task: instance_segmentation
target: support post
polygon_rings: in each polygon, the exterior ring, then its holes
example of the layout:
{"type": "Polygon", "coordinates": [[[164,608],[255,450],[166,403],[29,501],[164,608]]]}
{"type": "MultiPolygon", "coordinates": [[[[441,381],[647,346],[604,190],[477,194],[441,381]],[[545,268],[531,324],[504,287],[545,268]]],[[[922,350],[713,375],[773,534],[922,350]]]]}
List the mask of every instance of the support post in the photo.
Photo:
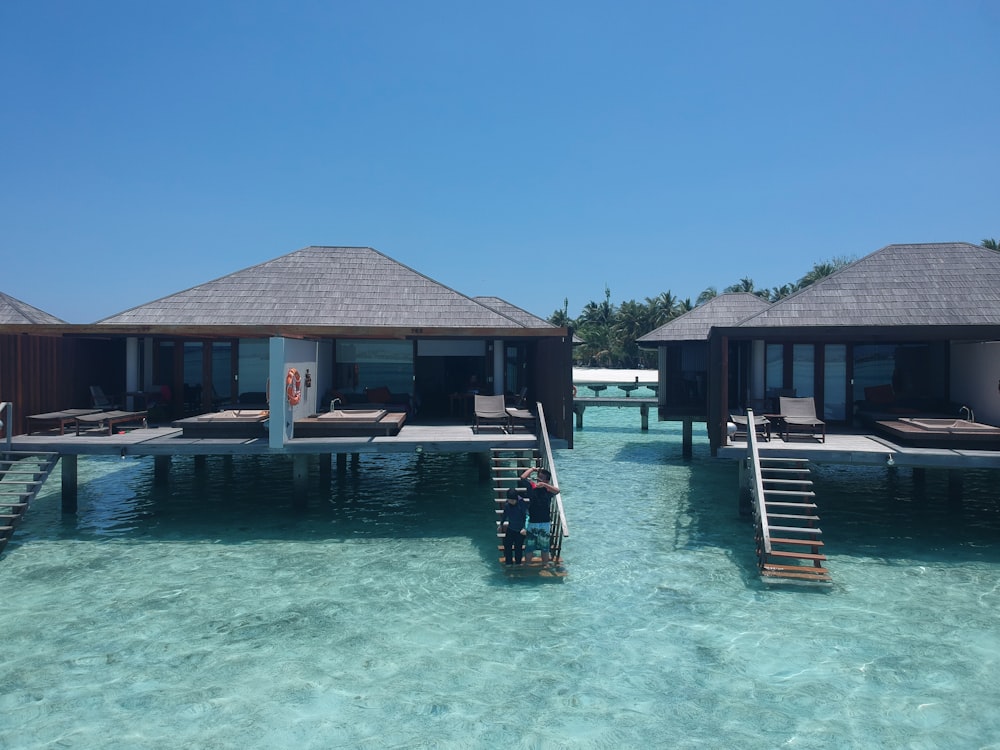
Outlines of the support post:
{"type": "Polygon", "coordinates": [[[200,473],[204,473],[206,469],[206,455],[194,455],[194,467],[196,472],[200,473]]]}
{"type": "Polygon", "coordinates": [[[332,476],[332,454],[320,454],[319,459],[319,474],[321,486],[327,487],[331,484],[332,476]]]}
{"type": "Polygon", "coordinates": [[[948,469],[948,498],[950,503],[961,503],[963,496],[964,475],[962,471],[957,469],[948,469]]]}
{"type": "Polygon", "coordinates": [[[77,513],[78,487],[78,455],[61,455],[61,479],[62,513],[77,513]]]}
{"type": "Polygon", "coordinates": [[[337,467],[337,471],[338,475],[342,475],[346,473],[347,465],[347,453],[337,453],[336,458],[337,467]]]}
{"type": "Polygon", "coordinates": [[[739,474],[738,513],[741,518],[749,518],[752,514],[752,494],[750,486],[750,473],[746,459],[739,461],[739,474]]]}
{"type": "Polygon", "coordinates": [[[166,485],[168,482],[171,463],[171,456],[167,455],[157,455],[154,459],[154,484],[159,485],[166,485]]]}
{"type": "Polygon", "coordinates": [[[303,509],[307,506],[308,496],[308,470],[309,456],[306,454],[296,454],[293,458],[293,506],[297,509],[303,509]]]}
{"type": "Polygon", "coordinates": [[[641,424],[641,431],[648,431],[649,427],[649,406],[645,404],[640,406],[641,424]]]}
{"type": "Polygon", "coordinates": [[[693,454],[693,421],[690,419],[684,419],[682,423],[682,454],[684,458],[691,458],[693,454]]]}
{"type": "Polygon", "coordinates": [[[577,429],[583,429],[583,415],[586,407],[582,404],[574,404],[573,408],[576,419],[575,425],[577,429]]]}

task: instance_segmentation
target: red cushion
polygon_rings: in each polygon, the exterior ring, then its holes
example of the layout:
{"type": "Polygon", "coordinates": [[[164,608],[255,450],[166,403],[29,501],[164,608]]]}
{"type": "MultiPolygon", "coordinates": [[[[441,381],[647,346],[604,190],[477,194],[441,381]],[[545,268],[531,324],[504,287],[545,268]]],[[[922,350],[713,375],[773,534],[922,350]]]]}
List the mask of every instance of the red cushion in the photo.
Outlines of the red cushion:
{"type": "Polygon", "coordinates": [[[377,388],[368,389],[366,392],[369,402],[374,403],[388,403],[392,397],[388,387],[379,387],[377,388]]]}

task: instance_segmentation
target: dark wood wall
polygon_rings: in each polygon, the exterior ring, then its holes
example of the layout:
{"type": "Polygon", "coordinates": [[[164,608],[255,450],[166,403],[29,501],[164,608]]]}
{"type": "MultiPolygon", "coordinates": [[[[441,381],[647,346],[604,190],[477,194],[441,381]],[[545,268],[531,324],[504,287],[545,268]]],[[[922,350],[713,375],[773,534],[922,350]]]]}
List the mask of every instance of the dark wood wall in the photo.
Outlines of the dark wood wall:
{"type": "Polygon", "coordinates": [[[533,366],[536,399],[542,403],[549,432],[556,437],[567,441],[568,447],[573,448],[572,346],[571,339],[567,336],[557,339],[544,339],[539,341],[535,351],[533,366]]]}
{"type": "Polygon", "coordinates": [[[92,403],[88,385],[100,385],[111,398],[124,390],[124,342],[15,334],[0,334],[0,401],[10,401],[15,408],[11,435],[22,434],[27,431],[25,416],[77,407],[89,407],[92,403]]]}

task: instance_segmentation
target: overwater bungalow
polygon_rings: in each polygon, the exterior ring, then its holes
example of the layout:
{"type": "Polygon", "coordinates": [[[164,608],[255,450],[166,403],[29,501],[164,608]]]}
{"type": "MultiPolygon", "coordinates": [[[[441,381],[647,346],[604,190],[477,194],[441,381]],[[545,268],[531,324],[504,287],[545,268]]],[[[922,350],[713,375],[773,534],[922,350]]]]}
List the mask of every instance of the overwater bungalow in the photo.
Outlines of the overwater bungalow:
{"type": "MultiPolygon", "coordinates": [[[[567,332],[498,298],[469,298],[368,247],[309,247],[85,325],[66,323],[36,311],[0,321],[0,340],[12,355],[3,357],[3,399],[18,403],[12,434],[27,432],[27,415],[92,404],[95,385],[122,409],[147,411],[151,423],[165,423],[222,409],[263,408],[285,397],[287,370],[299,373],[301,395],[293,411],[296,418],[328,411],[331,406],[387,405],[406,411],[410,421],[471,421],[472,393],[516,395],[544,407],[551,436],[572,443],[570,343],[567,332]],[[37,354],[27,357],[25,340],[37,354]]],[[[6,308],[27,308],[5,297],[6,308]]]]}
{"type": "Polygon", "coordinates": [[[713,453],[726,446],[730,417],[750,409],[780,418],[779,397],[811,398],[827,432],[855,433],[862,430],[913,445],[948,445],[1000,449],[1000,430],[987,430],[981,425],[1000,426],[997,374],[1000,370],[1000,254],[968,243],[891,244],[773,304],[744,295],[724,295],[645,336],[639,343],[659,349],[660,381],[659,411],[661,419],[679,419],[691,412],[705,420],[713,453]],[[961,435],[952,423],[961,416],[981,426],[961,435]]]}

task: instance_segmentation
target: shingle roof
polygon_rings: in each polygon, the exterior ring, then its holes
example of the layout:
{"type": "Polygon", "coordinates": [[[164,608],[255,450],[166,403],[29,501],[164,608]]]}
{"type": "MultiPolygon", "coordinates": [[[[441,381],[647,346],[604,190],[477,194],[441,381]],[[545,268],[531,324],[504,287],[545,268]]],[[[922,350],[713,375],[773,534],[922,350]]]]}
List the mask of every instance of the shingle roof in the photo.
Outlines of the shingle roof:
{"type": "Polygon", "coordinates": [[[775,327],[834,326],[847,327],[1000,325],[1000,253],[967,243],[891,244],[788,297],[740,323],[740,327],[775,327]]]}
{"type": "Polygon", "coordinates": [[[708,339],[711,328],[715,326],[732,326],[770,306],[768,302],[753,294],[747,293],[727,293],[718,296],[672,320],[638,339],[638,343],[645,344],[673,341],[703,341],[708,339]]]}
{"type": "Polygon", "coordinates": [[[490,296],[477,296],[472,299],[484,305],[505,316],[517,321],[523,325],[530,328],[541,327],[555,328],[555,326],[547,321],[532,314],[498,297],[490,296]]]}
{"type": "Polygon", "coordinates": [[[459,293],[370,248],[311,246],[103,319],[98,324],[137,325],[246,325],[283,326],[523,328],[517,320],[459,293]]]}
{"type": "Polygon", "coordinates": [[[0,292],[0,324],[64,324],[64,321],[24,302],[0,292]]]}

